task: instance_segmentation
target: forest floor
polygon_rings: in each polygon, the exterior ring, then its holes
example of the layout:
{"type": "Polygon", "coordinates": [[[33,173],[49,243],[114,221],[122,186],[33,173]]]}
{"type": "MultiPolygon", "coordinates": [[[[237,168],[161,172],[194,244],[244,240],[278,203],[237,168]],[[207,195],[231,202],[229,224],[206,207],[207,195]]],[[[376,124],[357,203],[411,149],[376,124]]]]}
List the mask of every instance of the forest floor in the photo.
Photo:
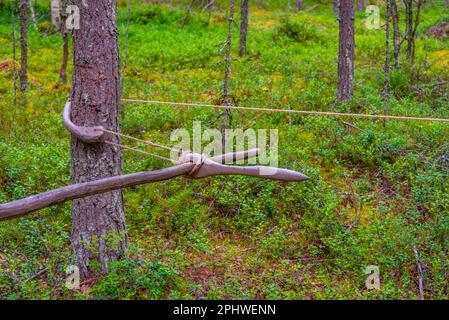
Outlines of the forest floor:
{"type": "MultiPolygon", "coordinates": [[[[54,206],[17,220],[0,222],[0,298],[9,299],[130,299],[215,299],[419,299],[418,279],[423,278],[425,299],[449,299],[449,126],[445,123],[388,121],[385,129],[381,121],[233,111],[232,127],[279,129],[279,166],[303,172],[311,178],[303,183],[282,183],[245,177],[224,177],[196,180],[180,179],[125,189],[126,218],[129,230],[129,255],[127,259],[110,265],[110,275],[82,283],[79,292],[65,289],[65,270],[74,260],[70,244],[71,220],[70,203],[54,206]],[[365,285],[367,266],[378,266],[380,273],[380,290],[368,290],[365,285]],[[419,275],[414,248],[424,271],[419,275]]],[[[237,105],[298,109],[383,114],[383,68],[385,53],[384,30],[369,30],[364,26],[365,13],[356,12],[355,98],[345,104],[335,105],[337,78],[338,24],[331,3],[323,2],[309,11],[297,13],[291,8],[273,0],[267,10],[251,7],[248,55],[238,58],[238,28],[234,27],[230,92],[237,105]]],[[[52,30],[47,2],[38,2],[39,31],[29,25],[29,88],[26,101],[19,94],[15,104],[11,77],[12,59],[10,7],[1,7],[0,15],[0,203],[70,184],[70,138],[62,123],[61,112],[71,86],[59,84],[59,70],[62,53],[62,37],[52,30]]],[[[185,6],[133,5],[131,11],[123,96],[166,101],[220,103],[224,70],[223,44],[227,33],[227,12],[220,1],[219,9],[211,15],[195,7],[184,27],[185,6]]],[[[442,1],[434,1],[424,8],[418,34],[416,64],[411,69],[404,66],[392,70],[389,114],[448,118],[449,41],[424,35],[433,25],[449,22],[449,14],[442,1]]],[[[193,108],[180,110],[164,106],[124,103],[121,128],[124,133],[169,144],[172,131],[180,127],[191,130],[193,121],[202,121],[203,127],[219,128],[222,120],[217,110],[193,108]]],[[[125,173],[162,168],[167,163],[146,156],[124,153],[125,173]]],[[[126,1],[119,1],[120,50],[124,55],[127,14],[126,1]]],[[[315,1],[303,1],[307,10],[315,1]]]]}

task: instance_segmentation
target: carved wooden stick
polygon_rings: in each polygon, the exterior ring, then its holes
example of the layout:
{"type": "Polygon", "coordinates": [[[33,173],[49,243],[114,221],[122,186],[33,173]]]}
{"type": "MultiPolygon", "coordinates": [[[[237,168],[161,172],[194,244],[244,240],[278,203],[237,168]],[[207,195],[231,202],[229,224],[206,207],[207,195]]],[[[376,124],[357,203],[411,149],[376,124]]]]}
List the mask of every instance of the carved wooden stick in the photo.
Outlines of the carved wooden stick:
{"type": "Polygon", "coordinates": [[[0,220],[8,219],[24,215],[31,212],[56,204],[62,203],[66,201],[93,195],[131,186],[147,183],[165,180],[189,173],[195,165],[192,163],[186,163],[180,165],[160,170],[123,175],[110,177],[98,180],[70,185],[15,201],[10,203],[0,204],[0,220]]]}

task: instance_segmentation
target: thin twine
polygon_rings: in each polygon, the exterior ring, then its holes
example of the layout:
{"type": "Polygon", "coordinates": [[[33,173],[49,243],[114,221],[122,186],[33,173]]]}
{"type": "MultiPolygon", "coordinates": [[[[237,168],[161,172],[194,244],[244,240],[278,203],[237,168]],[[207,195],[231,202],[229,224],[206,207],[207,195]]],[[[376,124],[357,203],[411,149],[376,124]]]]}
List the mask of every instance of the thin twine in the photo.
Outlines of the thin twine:
{"type": "Polygon", "coordinates": [[[161,101],[147,100],[123,98],[122,101],[127,102],[145,103],[154,104],[175,106],[184,107],[197,107],[221,109],[247,110],[252,111],[272,112],[289,113],[323,116],[349,117],[360,118],[385,119],[406,120],[426,121],[435,122],[442,122],[449,123],[449,119],[443,118],[422,117],[404,116],[384,115],[362,114],[350,113],[328,112],[286,109],[268,108],[243,107],[239,106],[228,106],[207,104],[174,102],[161,101]]]}
{"type": "Polygon", "coordinates": [[[96,130],[102,131],[114,135],[126,138],[132,140],[142,143],[146,145],[161,148],[170,151],[174,151],[179,152],[180,150],[176,148],[166,146],[149,141],[144,140],[137,138],[124,134],[118,132],[112,131],[102,128],[96,128],[96,130]]]}
{"type": "Polygon", "coordinates": [[[104,141],[105,144],[107,144],[121,148],[127,150],[141,153],[147,155],[151,156],[170,162],[179,163],[179,162],[173,159],[170,159],[160,155],[151,153],[138,149],[130,147],[120,144],[109,141],[104,141]]]}

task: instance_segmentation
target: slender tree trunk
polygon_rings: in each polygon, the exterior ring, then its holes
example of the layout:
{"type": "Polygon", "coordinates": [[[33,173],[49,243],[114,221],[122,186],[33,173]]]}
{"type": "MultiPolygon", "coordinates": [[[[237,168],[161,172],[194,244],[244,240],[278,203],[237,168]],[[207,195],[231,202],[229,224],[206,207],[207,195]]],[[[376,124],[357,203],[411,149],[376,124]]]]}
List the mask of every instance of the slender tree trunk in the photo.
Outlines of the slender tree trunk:
{"type": "Polygon", "coordinates": [[[358,11],[364,11],[365,9],[365,5],[364,0],[358,0],[358,11]]]}
{"type": "Polygon", "coordinates": [[[66,9],[68,4],[68,0],[62,0],[61,6],[60,17],[61,21],[60,22],[60,31],[62,35],[63,39],[63,47],[62,60],[60,72],[60,78],[62,83],[65,84],[67,81],[67,73],[68,51],[68,39],[69,41],[68,34],[69,30],[67,30],[66,26],[67,14],[66,9]]]}
{"type": "MultiPolygon", "coordinates": [[[[83,0],[73,0],[80,10],[80,30],[73,30],[73,62],[74,66],[71,99],[71,117],[73,122],[78,125],[89,126],[101,125],[110,130],[119,131],[119,105],[120,93],[119,84],[120,80],[117,17],[117,0],[105,0],[89,1],[87,6],[83,5],[83,0]]],[[[92,261],[99,261],[103,273],[107,273],[107,263],[124,257],[126,250],[127,240],[122,191],[113,191],[72,201],[72,245],[81,273],[85,277],[93,274],[92,261]]],[[[74,183],[84,182],[121,174],[121,153],[119,149],[110,145],[100,143],[92,144],[86,144],[72,136],[71,155],[72,177],[74,183]]],[[[108,136],[108,140],[119,144],[119,139],[115,136],[108,136]]]]}
{"type": "MultiPolygon", "coordinates": [[[[226,107],[230,105],[229,96],[229,78],[231,70],[230,63],[231,58],[232,38],[232,31],[234,20],[235,0],[230,0],[230,8],[228,30],[228,34],[226,44],[225,70],[223,86],[223,103],[226,107]]],[[[221,130],[222,136],[222,144],[223,152],[224,154],[226,142],[225,131],[227,124],[228,119],[231,115],[230,109],[225,109],[223,113],[224,117],[221,130]]]]}
{"type": "Polygon", "coordinates": [[[55,26],[56,30],[60,30],[61,26],[61,13],[59,0],[51,0],[51,20],[53,25],[55,26]]]}
{"type": "Polygon", "coordinates": [[[420,18],[422,6],[425,4],[425,0],[418,0],[417,3],[416,13],[416,17],[414,23],[412,34],[412,48],[410,61],[412,66],[414,65],[415,61],[415,57],[416,57],[415,53],[416,45],[416,39],[417,29],[420,23],[420,18]]]}
{"type": "Polygon", "coordinates": [[[339,13],[340,18],[339,29],[339,45],[338,68],[338,101],[344,101],[352,97],[353,93],[354,67],[354,45],[355,41],[354,36],[354,0],[340,0],[339,13]]]}
{"type": "Polygon", "coordinates": [[[68,32],[65,32],[62,34],[63,38],[63,50],[61,67],[60,72],[60,78],[62,83],[65,84],[67,81],[67,73],[68,53],[68,41],[69,39],[68,32]]]}
{"type": "MultiPolygon", "coordinates": [[[[390,75],[390,27],[391,5],[390,0],[386,0],[386,12],[385,35],[385,54],[384,77],[384,88],[383,92],[384,104],[384,115],[386,116],[388,112],[389,100],[390,75]]],[[[386,119],[384,119],[384,127],[386,127],[386,119]]]]}
{"type": "Polygon", "coordinates": [[[404,0],[406,19],[406,33],[405,35],[407,42],[406,59],[410,64],[413,47],[413,0],[404,0]]]}
{"type": "Polygon", "coordinates": [[[194,0],[191,0],[189,3],[188,7],[187,8],[186,14],[182,22],[182,26],[185,26],[189,19],[191,10],[193,5],[194,0]]]}
{"type": "Polygon", "coordinates": [[[11,14],[12,34],[12,54],[13,58],[12,73],[13,86],[14,94],[14,105],[16,105],[17,89],[17,84],[16,77],[17,79],[16,66],[16,44],[15,23],[15,1],[14,1],[12,2],[11,3],[11,14]]]}
{"type": "Polygon", "coordinates": [[[121,70],[120,92],[121,94],[123,93],[123,89],[125,73],[126,69],[127,57],[129,38],[129,30],[131,11],[131,0],[128,0],[127,17],[125,35],[125,42],[123,54],[121,70]]]}
{"type": "Polygon", "coordinates": [[[35,29],[37,29],[38,25],[37,27],[37,21],[33,5],[33,0],[29,0],[29,8],[32,22],[35,29]]]}
{"type": "Polygon", "coordinates": [[[338,15],[340,3],[340,0],[334,0],[333,3],[333,11],[338,15]]]}
{"type": "Polygon", "coordinates": [[[399,27],[399,21],[398,10],[396,0],[391,0],[391,10],[393,29],[393,38],[394,60],[394,64],[397,69],[400,65],[400,57],[401,41],[401,37],[399,27]]]}
{"type": "Polygon", "coordinates": [[[27,27],[27,5],[26,0],[21,0],[20,12],[21,28],[21,55],[20,78],[20,86],[21,92],[25,93],[27,84],[27,27]]]}
{"type": "Polygon", "coordinates": [[[296,8],[298,11],[302,10],[302,0],[296,0],[296,8]]]}
{"type": "Polygon", "coordinates": [[[239,56],[242,56],[246,53],[247,49],[247,35],[248,31],[249,9],[249,0],[242,0],[241,5],[241,16],[240,33],[239,52],[239,56]]]}

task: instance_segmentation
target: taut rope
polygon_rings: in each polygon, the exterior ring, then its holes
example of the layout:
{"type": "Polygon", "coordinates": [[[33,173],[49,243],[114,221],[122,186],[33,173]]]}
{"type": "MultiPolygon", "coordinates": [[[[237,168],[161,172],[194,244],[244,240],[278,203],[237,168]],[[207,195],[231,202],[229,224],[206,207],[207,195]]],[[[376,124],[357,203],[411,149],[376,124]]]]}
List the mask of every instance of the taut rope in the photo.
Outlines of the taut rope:
{"type": "Polygon", "coordinates": [[[194,103],[173,102],[161,101],[147,100],[123,98],[122,101],[132,103],[143,103],[183,107],[196,107],[220,109],[246,110],[249,111],[273,112],[282,113],[289,113],[309,115],[325,116],[346,117],[360,118],[383,119],[406,120],[424,121],[449,123],[449,119],[445,118],[420,117],[408,116],[381,115],[349,113],[329,112],[318,111],[296,110],[287,109],[269,108],[244,107],[238,106],[230,106],[206,104],[194,103]]]}

